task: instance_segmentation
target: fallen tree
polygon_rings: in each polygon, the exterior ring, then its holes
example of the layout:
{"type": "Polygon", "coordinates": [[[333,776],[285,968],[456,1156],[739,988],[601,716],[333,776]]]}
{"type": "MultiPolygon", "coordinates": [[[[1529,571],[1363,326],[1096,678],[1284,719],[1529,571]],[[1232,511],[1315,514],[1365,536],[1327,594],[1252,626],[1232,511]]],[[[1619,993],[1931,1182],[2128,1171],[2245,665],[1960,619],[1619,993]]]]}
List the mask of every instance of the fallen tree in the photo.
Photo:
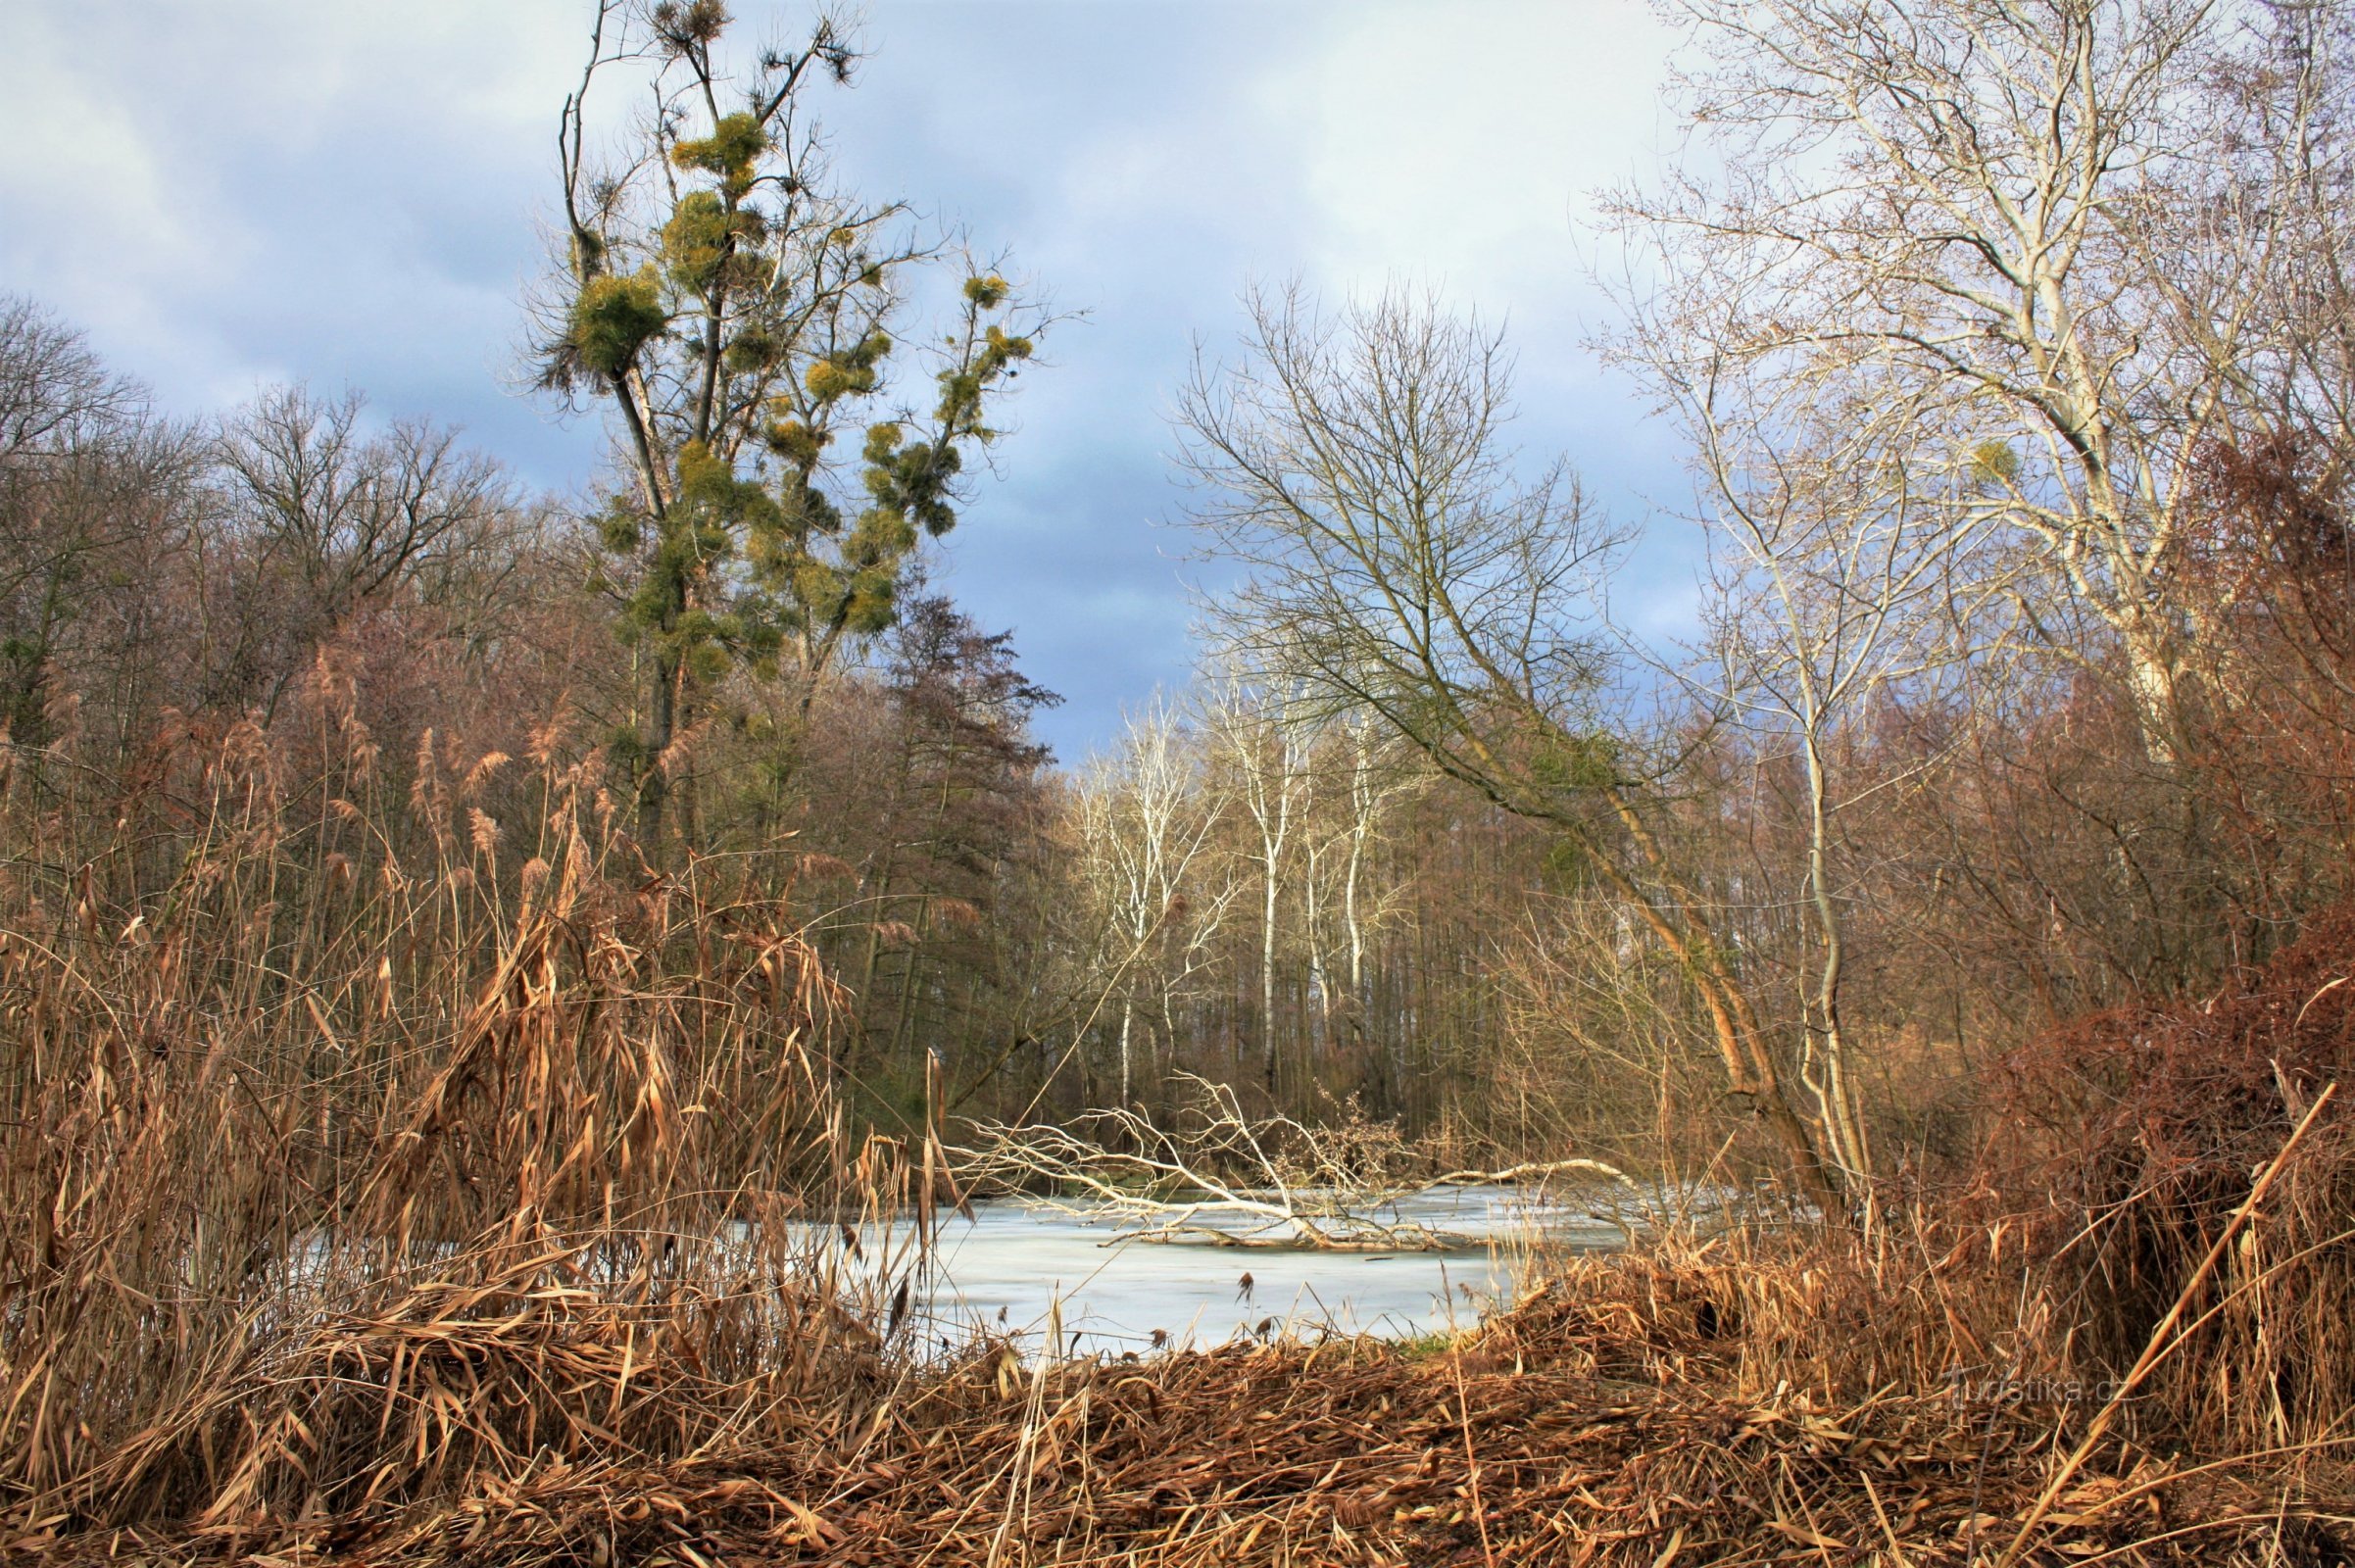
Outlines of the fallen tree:
{"type": "Polygon", "coordinates": [[[1474,1245],[1476,1239],[1403,1217],[1399,1205],[1428,1194],[1470,1186],[1533,1184],[1575,1174],[1635,1188],[1630,1178],[1613,1166],[1584,1157],[1524,1163],[1502,1169],[1419,1172],[1396,1130],[1351,1113],[1320,1127],[1285,1115],[1249,1115],[1234,1087],[1183,1074],[1189,1101],[1166,1126],[1132,1108],[1098,1108],[1063,1125],[971,1121],[970,1144],[952,1151],[965,1190],[1021,1192],[1046,1204],[1121,1222],[1119,1239],[1239,1247],[1303,1247],[1368,1250],[1438,1250],[1474,1245]]]}

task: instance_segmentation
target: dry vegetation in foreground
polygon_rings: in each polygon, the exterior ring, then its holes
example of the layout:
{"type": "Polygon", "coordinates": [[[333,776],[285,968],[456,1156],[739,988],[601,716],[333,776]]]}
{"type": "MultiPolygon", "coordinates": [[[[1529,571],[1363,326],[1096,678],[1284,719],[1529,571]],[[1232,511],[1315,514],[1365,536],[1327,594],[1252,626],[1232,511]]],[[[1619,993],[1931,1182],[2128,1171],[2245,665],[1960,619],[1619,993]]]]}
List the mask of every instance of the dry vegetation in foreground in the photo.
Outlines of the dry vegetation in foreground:
{"type": "MultiPolygon", "coordinates": [[[[195,1524],[87,1531],[59,1544],[85,1560],[717,1564],[721,1562],[1258,1564],[1609,1563],[2345,1563],[2347,1533],[2344,1467],[2321,1460],[2223,1469],[2124,1445],[2052,1489],[2067,1431],[2048,1408],[1960,1403],[1941,1388],[1838,1392],[1878,1355],[1929,1348],[1885,1344],[1886,1279],[1824,1254],[1797,1261],[1601,1258],[1579,1263],[1509,1314],[1446,1347],[1406,1349],[1370,1341],[1234,1348],[1145,1362],[1021,1362],[998,1348],[943,1372],[884,1374],[872,1352],[841,1343],[812,1356],[843,1379],[834,1396],[791,1404],[788,1420],[718,1442],[685,1442],[698,1399],[744,1395],[693,1374],[691,1336],[627,1335],[622,1315],[575,1311],[561,1291],[514,1279],[417,1299],[415,1314],[325,1325],[286,1359],[282,1381],[346,1384],[346,1418],[399,1412],[363,1449],[384,1501],[336,1511],[217,1506],[195,1524]],[[501,1396],[527,1383],[569,1392],[530,1450],[500,1418],[501,1396]],[[2026,1551],[2009,1550],[2044,1501],[2026,1551]]],[[[290,1498],[305,1494],[301,1454],[262,1455],[267,1476],[290,1498]]]]}
{"type": "Polygon", "coordinates": [[[1638,1254],[1569,1261],[1511,1312],[1445,1347],[1294,1343],[1125,1361],[1028,1359],[989,1343],[943,1362],[902,1296],[933,1204],[953,1193],[937,1139],[847,1136],[823,1050],[839,999],[792,914],[793,864],[710,860],[659,874],[638,858],[588,758],[544,735],[527,762],[483,759],[459,772],[427,743],[403,790],[325,679],[312,752],[270,747],[250,730],[167,736],[142,764],[143,789],[94,811],[53,751],[46,781],[8,779],[9,864],[1,881],[0,1546],[72,1559],[378,1563],[2347,1563],[2354,1548],[2346,1334],[2355,1134],[2338,1084],[2355,1049],[2355,922],[2323,920],[2272,968],[2209,1004],[2091,1021],[2013,1060],[2001,1142],[1963,1186],[1888,1196],[1856,1230],[1661,1243],[1638,1254]],[[905,1214],[903,1253],[844,1271],[835,1220],[905,1214]],[[492,808],[540,826],[532,843],[506,843],[492,808]]]}

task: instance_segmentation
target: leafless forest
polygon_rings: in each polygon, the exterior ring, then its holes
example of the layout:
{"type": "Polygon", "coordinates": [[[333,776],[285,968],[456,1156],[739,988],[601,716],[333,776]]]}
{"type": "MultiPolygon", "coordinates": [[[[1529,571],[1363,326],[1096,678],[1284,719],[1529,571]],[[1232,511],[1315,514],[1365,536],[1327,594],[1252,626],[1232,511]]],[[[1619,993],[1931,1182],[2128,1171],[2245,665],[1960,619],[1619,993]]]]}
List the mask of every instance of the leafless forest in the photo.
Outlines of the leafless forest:
{"type": "Polygon", "coordinates": [[[0,303],[0,1547],[181,1561],[1459,1563],[2343,1563],[2355,1559],[2355,16],[2332,0],[1692,0],[1673,172],[1607,194],[1588,238],[1620,307],[1595,349],[1684,443],[1688,514],[1630,516],[1588,494],[1576,454],[1523,444],[1507,335],[1434,290],[1343,299],[1256,284],[1171,396],[1185,542],[1213,580],[1193,685],[1139,698],[1114,745],[1056,760],[1032,728],[1055,697],[927,575],[931,540],[989,524],[987,467],[1024,462],[1010,415],[1066,328],[1011,258],[974,253],[833,175],[815,116],[855,75],[855,35],[819,20],[793,50],[753,51],[718,3],[608,4],[557,131],[548,270],[527,296],[533,395],[611,433],[609,464],[574,494],[538,494],[430,416],[294,385],[222,410],[167,409],[38,300],[0,303]],[[1440,1348],[1284,1343],[1122,1364],[928,1343],[890,1269],[850,1271],[837,1227],[890,1217],[910,1250],[975,1188],[974,1139],[1061,1138],[1068,1173],[1201,1120],[1207,1085],[1240,1126],[1317,1131],[1383,1178],[1591,1159],[1646,1182],[1756,1194],[1742,1224],[1561,1263],[1524,1303],[1440,1348]],[[1610,612],[1636,528],[1700,529],[1710,564],[1686,636],[1641,638],[1610,612]]]}

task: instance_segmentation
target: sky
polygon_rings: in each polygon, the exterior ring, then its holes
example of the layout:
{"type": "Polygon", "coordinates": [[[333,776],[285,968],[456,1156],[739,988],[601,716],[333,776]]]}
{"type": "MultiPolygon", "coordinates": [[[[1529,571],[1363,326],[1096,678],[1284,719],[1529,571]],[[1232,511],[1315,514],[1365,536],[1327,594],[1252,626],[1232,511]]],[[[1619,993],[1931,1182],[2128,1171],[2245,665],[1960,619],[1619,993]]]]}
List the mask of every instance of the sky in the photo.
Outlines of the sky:
{"type": "MultiPolygon", "coordinates": [[[[1535,453],[1567,453],[1612,516],[1645,530],[1612,596],[1622,621],[1673,629],[1688,612],[1698,544],[1674,512],[1685,489],[1674,435],[1589,347],[1612,312],[1589,275],[1595,192],[1653,171],[1672,130],[1659,94],[1671,41],[1640,0],[874,0],[863,13],[864,62],[854,86],[817,100],[840,168],[855,188],[957,223],[1068,314],[1022,381],[1007,437],[933,574],[990,630],[1011,629],[1027,672],[1067,699],[1040,727],[1067,761],[1109,740],[1127,708],[1187,677],[1196,607],[1167,416],[1193,355],[1231,348],[1247,283],[1297,277],[1331,299],[1411,283],[1505,324],[1520,361],[1518,440],[1535,453]]],[[[555,187],[554,123],[585,54],[591,0],[0,0],[0,290],[29,295],[87,330],[99,351],[181,415],[226,407],[276,381],[364,390],[379,413],[454,421],[536,487],[579,494],[595,475],[604,436],[523,393],[521,290],[541,269],[555,187]]],[[[733,0],[741,32],[785,37],[809,11],[793,0],[733,0]]]]}

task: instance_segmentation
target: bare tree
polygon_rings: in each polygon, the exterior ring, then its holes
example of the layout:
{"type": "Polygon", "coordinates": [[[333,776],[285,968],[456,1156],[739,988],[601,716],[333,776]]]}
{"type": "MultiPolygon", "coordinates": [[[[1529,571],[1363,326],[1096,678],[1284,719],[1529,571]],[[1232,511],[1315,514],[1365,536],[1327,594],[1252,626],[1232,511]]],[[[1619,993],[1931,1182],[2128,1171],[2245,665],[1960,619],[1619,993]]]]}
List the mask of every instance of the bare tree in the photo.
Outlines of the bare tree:
{"type": "Polygon", "coordinates": [[[0,463],[57,453],[145,413],[147,395],[137,384],[107,369],[81,333],[24,296],[0,294],[0,463]]]}
{"type": "MultiPolygon", "coordinates": [[[[2268,266],[2245,280],[2260,291],[2252,313],[2266,355],[2244,369],[2244,396],[2260,412],[2249,421],[2260,441],[2323,454],[2316,480],[2327,487],[2342,478],[2355,459],[2355,228],[2346,220],[2355,192],[2355,9],[2338,0],[2269,6],[2237,49],[2219,62],[2211,79],[2220,100],[2228,152],[2245,194],[2222,220],[2246,225],[2254,218],[2268,241],[2268,266]]],[[[2182,308],[2197,313],[2205,301],[2186,293],[2182,308]]]]}
{"type": "Polygon", "coordinates": [[[1413,878],[1393,876],[1386,885],[1375,886],[1372,873],[1391,816],[1432,782],[1430,772],[1403,764],[1397,737],[1378,730],[1372,717],[1359,711],[1344,720],[1349,753],[1349,824],[1340,903],[1348,956],[1349,1027],[1380,1065],[1384,1095],[1395,1092],[1400,1067],[1397,1030],[1366,1027],[1374,1012],[1367,959],[1373,936],[1393,922],[1413,889],[1413,878]]]}
{"type": "Polygon", "coordinates": [[[249,696],[270,714],[316,641],[364,603],[396,590],[481,589],[474,573],[495,554],[512,549],[521,508],[512,483],[494,461],[460,446],[454,429],[419,420],[398,420],[377,434],[366,429],[366,399],[353,392],[329,401],[298,386],[270,390],[223,421],[212,452],[223,521],[233,545],[249,555],[246,578],[270,601],[247,607],[231,638],[241,647],[226,660],[227,696],[249,696]]]}
{"type": "Polygon", "coordinates": [[[1117,1038],[1118,1106],[1136,1105],[1135,1042],[1141,1014],[1160,1019],[1165,1043],[1175,1039],[1177,1004],[1209,960],[1214,941],[1239,885],[1209,864],[1216,856],[1212,836],[1226,809],[1226,800],[1204,776],[1201,757],[1176,714],[1158,698],[1129,719],[1114,751],[1094,760],[1079,784],[1080,872],[1099,925],[1099,963],[1121,997],[1117,1038]]]}
{"type": "Polygon", "coordinates": [[[1234,1087],[1188,1075],[1189,1102],[1166,1126],[1128,1109],[1096,1109],[1066,1125],[973,1121],[969,1146],[952,1150],[964,1185],[1077,1194],[1090,1217],[1113,1216],[1138,1240],[1221,1246],[1391,1250],[1464,1246],[1470,1240],[1406,1219],[1397,1211],[1401,1201],[1439,1189],[1572,1177],[1635,1187],[1619,1168],[1584,1157],[1533,1162],[1498,1170],[1423,1171],[1394,1126],[1353,1119],[1317,1126],[1281,1114],[1253,1118],[1234,1087]]]}
{"type": "Polygon", "coordinates": [[[1956,526],[1950,474],[1918,474],[1870,413],[1842,402],[1782,408],[1763,434],[1754,415],[1770,398],[1731,395],[1724,380],[1699,389],[1680,387],[1676,406],[1696,437],[1695,460],[1716,566],[1706,612],[1720,679],[1704,699],[1746,736],[1761,768],[1788,757],[1797,763],[1800,857],[1796,894],[1806,934],[1798,1071],[1828,1152],[1851,1179],[1871,1172],[1870,1151],[1856,1098],[1857,1051],[1842,1004],[1853,868],[1843,864],[1841,817],[1873,796],[1904,787],[1938,764],[1935,749],[1853,779],[1844,765],[1874,719],[1894,702],[1938,703],[1959,670],[2011,645],[1999,570],[1982,567],[1987,520],[1967,514],[1956,526]],[[1742,416],[1719,423],[1720,397],[1742,416]]]}
{"type": "Polygon", "coordinates": [[[2153,759],[2173,758],[2185,629],[2168,591],[2169,566],[2183,534],[2186,481],[2209,444],[2279,408],[2258,382],[2319,343],[2314,312],[2287,308],[2290,276],[2312,260],[2314,170],[2275,148],[2311,149],[2333,92],[2324,78],[2330,52],[2283,50],[2270,74],[2250,58],[2308,7],[2256,8],[2196,0],[1681,0],[1704,58],[1681,82],[1694,157],[1660,189],[1623,191],[1614,204],[1631,255],[1633,319],[1620,347],[1658,383],[1689,402],[1731,379],[1776,391],[1754,427],[1808,399],[1849,408],[1913,467],[1916,503],[1940,498],[1955,530],[1990,523],[2010,535],[2024,602],[2061,594],[2091,610],[2122,648],[2153,759]]]}
{"type": "MultiPolygon", "coordinates": [[[[1344,1025],[1355,1043],[1381,1053],[1387,1044],[1367,1039],[1366,961],[1371,935],[1393,915],[1407,886],[1398,881],[1378,885],[1375,872],[1378,850],[1396,808],[1430,779],[1428,773],[1402,765],[1396,739],[1377,732],[1370,716],[1355,711],[1320,728],[1311,740],[1304,775],[1310,792],[1301,836],[1301,917],[1314,1022],[1328,1031],[1344,1025]],[[1337,979],[1327,958],[1328,947],[1337,947],[1345,968],[1337,979]],[[1318,780],[1340,780],[1347,788],[1318,788],[1318,780]],[[1338,923],[1336,941],[1328,943],[1327,924],[1338,923]]],[[[1385,1074],[1395,1064],[1383,1060],[1385,1074]]]]}
{"type": "Polygon", "coordinates": [[[1781,1068],[1711,902],[1664,846],[1652,815],[1653,772],[1603,708],[1606,662],[1596,627],[1596,599],[1618,536],[1599,521],[1561,462],[1522,478],[1501,432],[1509,408],[1509,364],[1497,336],[1400,295],[1324,315],[1295,291],[1252,296],[1245,356],[1237,367],[1200,365],[1179,408],[1185,464],[1202,491],[1193,516],[1214,551],[1246,573],[1218,615],[1227,642],[1255,667],[1281,670],[1332,709],[1375,713],[1442,772],[1467,783],[1506,809],[1547,824],[1614,890],[1682,965],[1707,1010],[1729,1086],[1786,1149],[1804,1185],[1826,1202],[1838,1200],[1838,1178],[1785,1094],[1781,1068]]]}
{"type": "Polygon", "coordinates": [[[1262,1079],[1271,1096],[1279,1089],[1280,1050],[1277,1035],[1276,975],[1282,891],[1311,792],[1305,727],[1294,702],[1251,684],[1231,670],[1220,682],[1209,700],[1209,728],[1238,781],[1237,795],[1251,822],[1261,894],[1258,972],[1260,1003],[1258,1023],[1262,1079]]]}
{"type": "Polygon", "coordinates": [[[19,745],[39,746],[51,736],[53,704],[71,694],[60,672],[92,657],[127,655],[131,649],[86,647],[101,602],[124,612],[114,623],[125,644],[158,612],[154,564],[172,550],[193,515],[194,445],[186,431],[151,415],[143,387],[105,368],[82,335],[26,299],[0,295],[0,667],[6,671],[0,721],[19,745]]]}

